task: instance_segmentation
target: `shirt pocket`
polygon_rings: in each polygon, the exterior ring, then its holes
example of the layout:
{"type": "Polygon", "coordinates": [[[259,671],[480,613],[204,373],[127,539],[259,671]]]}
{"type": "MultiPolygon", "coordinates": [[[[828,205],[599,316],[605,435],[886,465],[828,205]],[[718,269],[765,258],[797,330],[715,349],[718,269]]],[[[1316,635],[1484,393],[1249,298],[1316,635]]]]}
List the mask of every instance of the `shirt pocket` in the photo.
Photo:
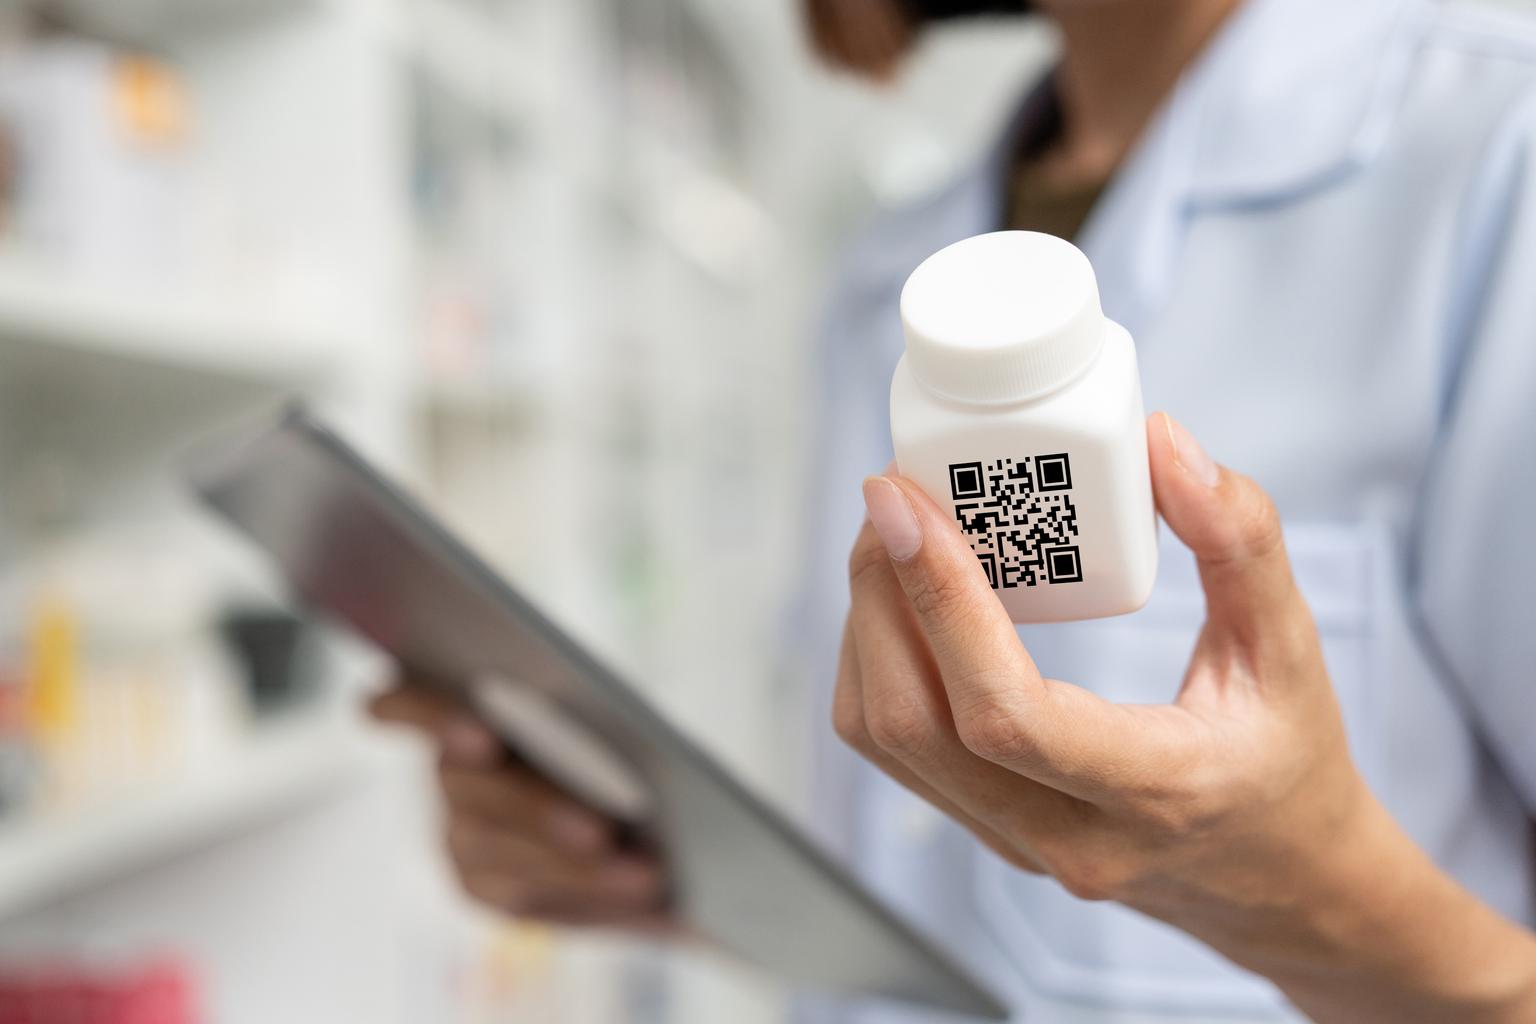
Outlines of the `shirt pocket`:
{"type": "MultiPolygon", "coordinates": [[[[1050,999],[1168,1014],[1179,1020],[1239,1016],[1287,1019],[1282,998],[1270,984],[1235,967],[1183,933],[1115,904],[1079,902],[1052,880],[1027,875],[990,856],[981,857],[974,878],[976,904],[989,932],[1032,990],[1050,999]]],[[[1114,701],[1147,703],[1166,702],[1175,697],[1204,616],[1204,599],[1191,555],[1164,531],[1159,579],[1150,602],[1142,612],[1122,618],[1020,630],[1043,674],[1082,685],[1114,701]]],[[[1377,543],[1365,528],[1326,524],[1287,525],[1286,537],[1294,574],[1314,613],[1356,758],[1371,777],[1382,730],[1374,668],[1376,639],[1374,587],[1377,543]]]]}

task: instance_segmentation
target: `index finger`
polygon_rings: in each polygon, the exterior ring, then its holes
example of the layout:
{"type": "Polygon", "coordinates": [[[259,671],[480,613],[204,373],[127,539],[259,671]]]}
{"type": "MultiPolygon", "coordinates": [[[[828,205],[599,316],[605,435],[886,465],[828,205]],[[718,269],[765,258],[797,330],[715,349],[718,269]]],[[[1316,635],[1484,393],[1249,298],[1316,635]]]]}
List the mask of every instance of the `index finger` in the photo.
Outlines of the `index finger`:
{"type": "Polygon", "coordinates": [[[1114,705],[1073,686],[1044,679],[1018,637],[1015,627],[990,585],[971,548],[957,528],[917,486],[900,477],[870,477],[864,484],[871,522],[889,556],[941,674],[959,738],[972,753],[1059,790],[1092,801],[1113,790],[1115,780],[1146,767],[1149,752],[1134,709],[1114,705]]]}
{"type": "Polygon", "coordinates": [[[399,685],[371,699],[369,711],[379,721],[412,727],[430,736],[440,747],[446,761],[469,766],[493,764],[502,757],[502,744],[494,734],[456,702],[446,697],[412,685],[399,685]]]}

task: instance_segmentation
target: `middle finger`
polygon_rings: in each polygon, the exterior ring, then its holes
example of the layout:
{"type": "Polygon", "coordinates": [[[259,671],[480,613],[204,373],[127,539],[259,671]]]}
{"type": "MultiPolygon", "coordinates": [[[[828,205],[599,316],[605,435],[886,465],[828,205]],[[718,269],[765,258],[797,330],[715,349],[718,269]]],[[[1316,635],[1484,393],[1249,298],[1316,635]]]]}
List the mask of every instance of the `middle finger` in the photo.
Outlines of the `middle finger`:
{"type": "Polygon", "coordinates": [[[838,732],[846,742],[887,775],[969,831],[1005,859],[1032,873],[1043,873],[1043,869],[1028,855],[1012,847],[992,829],[975,818],[889,754],[872,739],[867,728],[863,680],[857,641],[851,618],[845,627],[835,699],[834,716],[838,732]]]}

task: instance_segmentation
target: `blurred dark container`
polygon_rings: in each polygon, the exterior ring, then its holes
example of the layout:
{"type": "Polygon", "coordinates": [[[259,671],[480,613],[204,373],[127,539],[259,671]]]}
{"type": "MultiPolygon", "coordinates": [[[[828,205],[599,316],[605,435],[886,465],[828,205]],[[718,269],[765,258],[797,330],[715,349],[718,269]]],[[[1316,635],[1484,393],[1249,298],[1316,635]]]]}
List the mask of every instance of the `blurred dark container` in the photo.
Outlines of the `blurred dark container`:
{"type": "Polygon", "coordinates": [[[252,708],[257,715],[271,714],[308,701],[318,691],[318,670],[314,629],[303,617],[278,609],[231,609],[220,618],[221,637],[242,667],[252,708]]]}

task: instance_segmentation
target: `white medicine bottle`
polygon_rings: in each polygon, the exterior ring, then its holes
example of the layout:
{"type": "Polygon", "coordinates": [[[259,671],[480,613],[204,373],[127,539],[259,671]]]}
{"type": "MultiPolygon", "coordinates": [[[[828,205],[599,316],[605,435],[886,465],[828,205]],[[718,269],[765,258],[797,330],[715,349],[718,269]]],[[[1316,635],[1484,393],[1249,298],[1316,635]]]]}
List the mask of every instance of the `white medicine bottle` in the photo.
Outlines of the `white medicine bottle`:
{"type": "Polygon", "coordinates": [[[1103,315],[1094,271],[1085,255],[1068,241],[1035,232],[1005,231],[968,238],[932,254],[908,278],[900,301],[907,348],[891,384],[891,423],[898,468],[956,520],[1014,623],[1085,619],[1127,613],[1145,604],[1157,569],[1157,542],[1141,390],[1133,341],[1126,330],[1103,315]]]}

